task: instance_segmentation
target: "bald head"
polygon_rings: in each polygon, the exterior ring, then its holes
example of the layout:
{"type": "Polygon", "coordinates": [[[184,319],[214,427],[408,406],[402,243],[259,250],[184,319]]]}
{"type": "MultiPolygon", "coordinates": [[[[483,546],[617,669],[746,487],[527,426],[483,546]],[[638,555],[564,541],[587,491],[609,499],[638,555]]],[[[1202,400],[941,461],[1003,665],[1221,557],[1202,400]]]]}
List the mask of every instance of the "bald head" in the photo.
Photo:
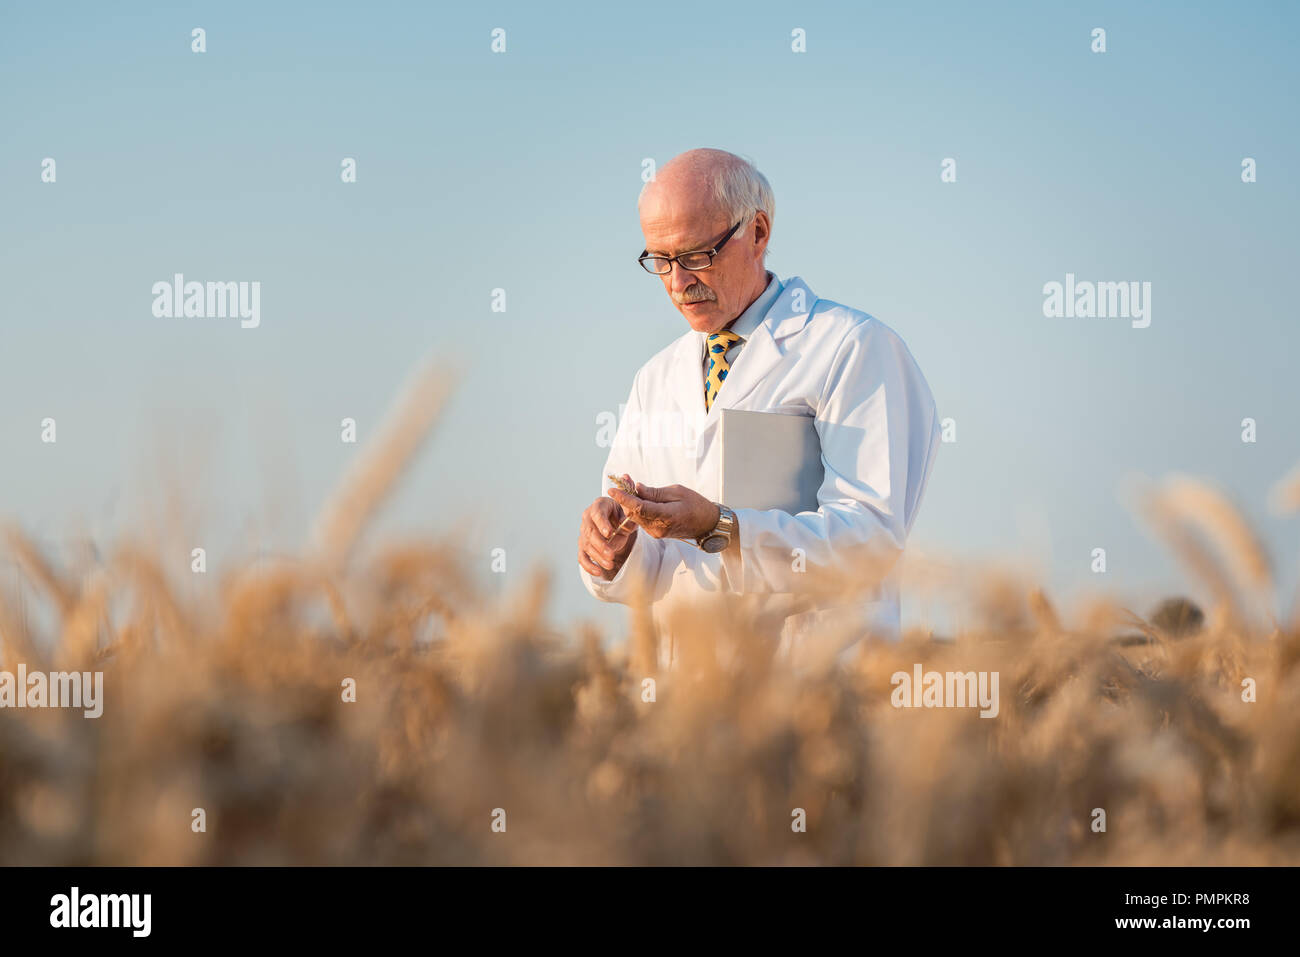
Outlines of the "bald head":
{"type": "Polygon", "coordinates": [[[645,185],[637,202],[647,251],[667,257],[690,251],[716,248],[733,226],[740,224],[706,270],[689,271],[674,262],[670,271],[660,276],[669,295],[693,329],[710,333],[727,327],[766,287],[765,259],[774,208],[772,190],[765,177],[749,162],[731,153],[714,149],[694,149],[675,156],[645,185]]]}
{"type": "Polygon", "coordinates": [[[645,184],[638,199],[639,213],[649,205],[681,205],[692,204],[697,207],[714,207],[733,221],[762,208],[770,221],[774,215],[774,198],[766,178],[748,161],[727,151],[708,148],[700,148],[684,152],[672,158],[658,170],[654,178],[645,184]]]}

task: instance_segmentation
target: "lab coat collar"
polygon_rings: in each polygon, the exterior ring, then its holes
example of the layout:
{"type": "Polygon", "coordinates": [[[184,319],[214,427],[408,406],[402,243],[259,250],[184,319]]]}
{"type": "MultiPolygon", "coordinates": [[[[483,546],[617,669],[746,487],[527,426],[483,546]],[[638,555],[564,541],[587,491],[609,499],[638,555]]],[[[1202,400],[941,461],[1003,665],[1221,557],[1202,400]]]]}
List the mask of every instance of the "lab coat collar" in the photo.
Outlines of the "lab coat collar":
{"type": "Polygon", "coordinates": [[[726,327],[730,331],[741,336],[742,340],[747,341],[757,326],[762,322],[780,294],[782,287],[780,279],[771,271],[767,271],[768,281],[763,290],[751,305],[726,327]]]}
{"type": "Polygon", "coordinates": [[[782,281],[782,291],[733,363],[727,379],[707,413],[704,408],[701,348],[706,334],[692,330],[680,340],[674,359],[674,388],[685,409],[703,418],[706,428],[718,415],[721,409],[738,407],[768,372],[782,360],[785,354],[777,341],[800,331],[808,321],[816,301],[815,294],[801,277],[796,276],[782,281]]]}
{"type": "Polygon", "coordinates": [[[783,281],[782,292],[769,311],[759,329],[767,329],[775,340],[800,331],[808,321],[817,298],[811,289],[801,277],[795,276],[783,281]]]}

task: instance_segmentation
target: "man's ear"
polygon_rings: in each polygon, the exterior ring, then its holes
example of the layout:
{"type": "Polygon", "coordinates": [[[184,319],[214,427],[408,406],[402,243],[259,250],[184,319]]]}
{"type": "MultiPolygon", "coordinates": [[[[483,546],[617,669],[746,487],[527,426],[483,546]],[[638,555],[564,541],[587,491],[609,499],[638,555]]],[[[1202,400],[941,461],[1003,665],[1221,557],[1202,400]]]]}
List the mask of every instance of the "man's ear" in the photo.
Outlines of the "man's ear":
{"type": "Polygon", "coordinates": [[[754,227],[754,245],[760,252],[765,249],[767,244],[770,239],[771,225],[770,220],[765,211],[760,210],[755,214],[754,227]]]}

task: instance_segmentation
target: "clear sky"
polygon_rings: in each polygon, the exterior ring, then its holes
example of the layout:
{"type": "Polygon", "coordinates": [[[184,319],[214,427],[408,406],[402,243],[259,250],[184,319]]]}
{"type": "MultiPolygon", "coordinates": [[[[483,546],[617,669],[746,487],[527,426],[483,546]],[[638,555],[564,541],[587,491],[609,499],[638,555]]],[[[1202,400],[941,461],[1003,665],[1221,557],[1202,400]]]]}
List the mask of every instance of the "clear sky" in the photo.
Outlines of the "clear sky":
{"type": "Polygon", "coordinates": [[[1300,458],[1296,314],[1298,5],[1206,3],[791,4],[751,3],[565,4],[6,3],[0,17],[0,511],[53,544],[84,523],[104,541],[159,516],[176,480],[197,514],[185,528],[219,566],[246,534],[292,549],[357,448],[340,442],[340,419],[356,418],[362,443],[421,356],[439,354],[462,370],[460,387],[432,439],[378,524],[381,532],[446,532],[467,518],[466,561],[481,562],[485,584],[507,586],[537,561],[554,566],[554,617],[622,621],[581,589],[574,560],[579,513],[600,490],[596,416],[623,403],[636,368],[688,328],[656,280],[638,269],[641,166],[702,145],[744,154],[768,176],[777,197],[769,269],[877,317],[902,334],[958,436],[942,446],[911,542],[918,551],[1032,561],[1052,589],[1110,588],[1145,609],[1184,580],[1120,500],[1125,475],[1188,472],[1219,482],[1264,532],[1286,583],[1296,581],[1300,523],[1270,515],[1265,494],[1300,458]],[[152,284],[180,272],[189,279],[261,282],[261,323],[154,317],[152,284]],[[1151,282],[1151,323],[1043,316],[1043,285],[1069,273],[1082,280],[1151,282]],[[507,575],[488,573],[490,548],[507,548],[507,575]],[[1095,546],[1109,552],[1105,580],[1088,570],[1095,546]],[[1258,442],[1241,442],[1242,418],[1258,420],[1258,442]],[[57,419],[57,444],[41,443],[43,418],[57,419]],[[357,183],[340,181],[342,158],[356,158],[357,183]],[[1257,161],[1258,182],[1242,183],[1242,158],[1257,161]],[[205,29],[207,52],[191,53],[192,28],[205,29]],[[940,182],[944,158],[956,159],[957,182],[940,182]],[[506,312],[492,312],[492,289],[506,289],[506,312]],[[1106,53],[1091,52],[1095,27],[1106,29],[1106,53]],[[44,158],[56,160],[56,183],[41,182],[44,158]],[[506,53],[489,48],[496,27],[506,30],[506,53]],[[791,51],[794,29],[806,30],[806,53],[791,51]]]}

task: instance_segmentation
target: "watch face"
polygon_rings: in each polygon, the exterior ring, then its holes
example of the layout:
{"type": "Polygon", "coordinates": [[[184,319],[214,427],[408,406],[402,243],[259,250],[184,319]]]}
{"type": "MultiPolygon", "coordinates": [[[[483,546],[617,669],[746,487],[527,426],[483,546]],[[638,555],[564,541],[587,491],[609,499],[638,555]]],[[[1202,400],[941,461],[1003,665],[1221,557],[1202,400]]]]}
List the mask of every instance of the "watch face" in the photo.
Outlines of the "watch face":
{"type": "Polygon", "coordinates": [[[722,535],[714,535],[704,540],[702,547],[705,552],[710,553],[716,553],[724,550],[728,542],[727,537],[722,535]]]}

